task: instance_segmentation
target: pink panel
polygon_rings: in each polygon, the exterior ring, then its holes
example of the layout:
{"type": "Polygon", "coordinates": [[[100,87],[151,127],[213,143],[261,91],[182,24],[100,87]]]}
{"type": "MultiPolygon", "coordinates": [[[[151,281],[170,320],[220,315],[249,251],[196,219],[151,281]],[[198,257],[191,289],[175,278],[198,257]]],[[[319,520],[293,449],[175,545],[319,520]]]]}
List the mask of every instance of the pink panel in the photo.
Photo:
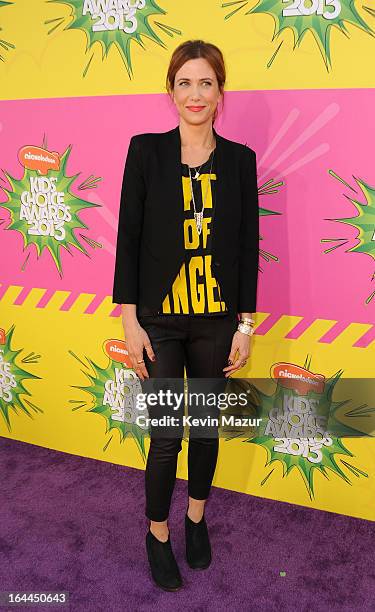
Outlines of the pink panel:
{"type": "MultiPolygon", "coordinates": [[[[352,175],[375,187],[373,159],[375,90],[303,90],[291,91],[230,92],[226,94],[225,110],[216,124],[216,130],[224,136],[247,144],[257,152],[259,189],[268,181],[284,183],[273,193],[261,193],[260,206],[279,214],[261,216],[262,249],[277,259],[261,260],[258,312],[272,312],[276,320],[280,314],[291,314],[312,319],[319,318],[370,323],[375,321],[375,298],[366,305],[365,301],[374,289],[371,279],[374,272],[374,247],[371,255],[345,252],[358,243],[355,227],[327,220],[354,216],[358,213],[346,195],[366,203],[352,175]],[[323,250],[338,243],[320,243],[322,238],[347,239],[346,244],[326,255],[323,250]],[[354,188],[356,193],[328,173],[330,169],[354,188]]],[[[63,274],[61,279],[50,253],[45,250],[38,260],[34,246],[28,247],[29,259],[22,248],[23,238],[19,232],[6,230],[9,218],[8,211],[1,207],[1,282],[17,285],[72,291],[71,301],[81,292],[94,293],[100,298],[111,295],[118,210],[123,168],[129,140],[132,134],[149,131],[165,131],[177,125],[178,119],[166,95],[143,95],[8,101],[0,103],[0,167],[19,180],[24,172],[17,158],[19,149],[26,145],[41,146],[45,136],[48,150],[63,153],[68,146],[73,145],[66,169],[69,176],[80,173],[70,189],[75,195],[102,206],[83,210],[79,217],[89,228],[79,230],[79,240],[89,253],[89,258],[73,247],[71,253],[61,250],[63,274]],[[78,185],[91,175],[103,178],[94,189],[78,190],[78,185]],[[93,249],[81,236],[100,243],[103,247],[93,249]]],[[[0,203],[5,201],[5,194],[0,190],[0,203]]],[[[4,179],[0,185],[8,186],[4,179]]]]}

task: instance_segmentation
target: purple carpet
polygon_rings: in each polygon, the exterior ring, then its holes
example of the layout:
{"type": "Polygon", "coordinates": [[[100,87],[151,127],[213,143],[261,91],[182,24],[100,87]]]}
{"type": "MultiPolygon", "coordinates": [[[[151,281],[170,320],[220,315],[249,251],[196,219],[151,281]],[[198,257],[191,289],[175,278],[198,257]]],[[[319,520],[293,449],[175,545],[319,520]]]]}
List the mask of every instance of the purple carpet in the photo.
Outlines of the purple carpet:
{"type": "Polygon", "coordinates": [[[191,571],[184,559],[183,521],[186,504],[186,481],[177,480],[170,518],[171,540],[184,581],[184,588],[176,593],[163,592],[153,585],[149,575],[144,542],[148,522],[144,515],[143,471],[67,454],[0,437],[1,474],[0,591],[69,591],[70,606],[11,607],[7,609],[60,610],[96,612],[157,610],[163,612],[186,609],[197,611],[278,611],[317,612],[375,610],[374,523],[363,520],[254,497],[217,488],[212,489],[206,512],[213,550],[213,562],[206,571],[191,571]]]}

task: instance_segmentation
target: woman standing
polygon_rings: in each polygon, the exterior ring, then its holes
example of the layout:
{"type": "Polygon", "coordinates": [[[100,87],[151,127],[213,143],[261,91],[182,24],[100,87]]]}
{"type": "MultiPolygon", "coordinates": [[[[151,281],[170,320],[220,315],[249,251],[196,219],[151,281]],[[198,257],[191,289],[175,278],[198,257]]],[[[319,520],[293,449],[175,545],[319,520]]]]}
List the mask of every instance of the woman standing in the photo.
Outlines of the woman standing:
{"type": "MultiPolygon", "coordinates": [[[[249,355],[256,303],[259,250],[259,216],[255,152],[245,145],[223,138],[213,127],[219,102],[224,99],[225,67],[222,53],[215,45],[199,40],[183,42],[173,53],[167,73],[167,90],[179,114],[179,125],[168,132],[138,134],[131,138],[125,166],[121,196],[113,293],[113,301],[122,305],[122,317],[129,353],[134,368],[142,382],[149,378],[176,378],[183,384],[185,368],[188,380],[196,378],[225,378],[244,365],[249,355]]],[[[146,544],[153,579],[162,589],[177,590],[183,584],[173,552],[167,522],[176,475],[177,457],[181,449],[182,427],[171,436],[151,432],[150,446],[145,473],[146,515],[150,521],[146,544]]],[[[188,454],[188,505],[185,518],[186,556],[190,567],[200,569],[208,567],[211,561],[211,547],[204,512],[216,466],[218,451],[218,437],[192,437],[190,430],[188,454]]],[[[161,406],[155,407],[150,416],[161,415],[161,406]]]]}

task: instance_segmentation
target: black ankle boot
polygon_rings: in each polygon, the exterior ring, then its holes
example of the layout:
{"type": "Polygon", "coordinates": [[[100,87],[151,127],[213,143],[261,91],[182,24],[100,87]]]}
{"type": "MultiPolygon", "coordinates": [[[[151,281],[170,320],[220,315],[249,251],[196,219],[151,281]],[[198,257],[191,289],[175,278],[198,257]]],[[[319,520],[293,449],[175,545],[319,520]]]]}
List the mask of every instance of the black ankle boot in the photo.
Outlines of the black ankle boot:
{"type": "Polygon", "coordinates": [[[185,518],[186,557],[189,566],[194,569],[206,569],[211,564],[211,549],[207,526],[204,515],[199,523],[193,522],[186,513],[185,518]]]}
{"type": "Polygon", "coordinates": [[[169,591],[177,591],[182,585],[182,581],[179,569],[173,553],[169,536],[167,542],[162,542],[155,537],[149,529],[146,538],[146,547],[152,576],[156,584],[163,589],[169,591]]]}

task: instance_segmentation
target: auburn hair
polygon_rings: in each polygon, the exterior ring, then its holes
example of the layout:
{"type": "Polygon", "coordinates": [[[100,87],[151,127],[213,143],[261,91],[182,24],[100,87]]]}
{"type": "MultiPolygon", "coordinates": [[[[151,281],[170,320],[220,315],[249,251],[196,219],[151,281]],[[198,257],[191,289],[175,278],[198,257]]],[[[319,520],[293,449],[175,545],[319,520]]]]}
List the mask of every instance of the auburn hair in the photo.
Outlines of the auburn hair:
{"type": "MultiPolygon", "coordinates": [[[[176,74],[186,61],[198,58],[203,58],[207,60],[216,74],[219,90],[222,94],[222,102],[224,106],[224,87],[226,79],[226,71],[225,64],[222,52],[216,45],[199,39],[188,40],[179,45],[174,51],[171,57],[166,77],[166,89],[169,95],[173,92],[175,79],[176,74]]],[[[217,116],[217,107],[213,118],[213,122],[216,120],[217,116]]]]}

